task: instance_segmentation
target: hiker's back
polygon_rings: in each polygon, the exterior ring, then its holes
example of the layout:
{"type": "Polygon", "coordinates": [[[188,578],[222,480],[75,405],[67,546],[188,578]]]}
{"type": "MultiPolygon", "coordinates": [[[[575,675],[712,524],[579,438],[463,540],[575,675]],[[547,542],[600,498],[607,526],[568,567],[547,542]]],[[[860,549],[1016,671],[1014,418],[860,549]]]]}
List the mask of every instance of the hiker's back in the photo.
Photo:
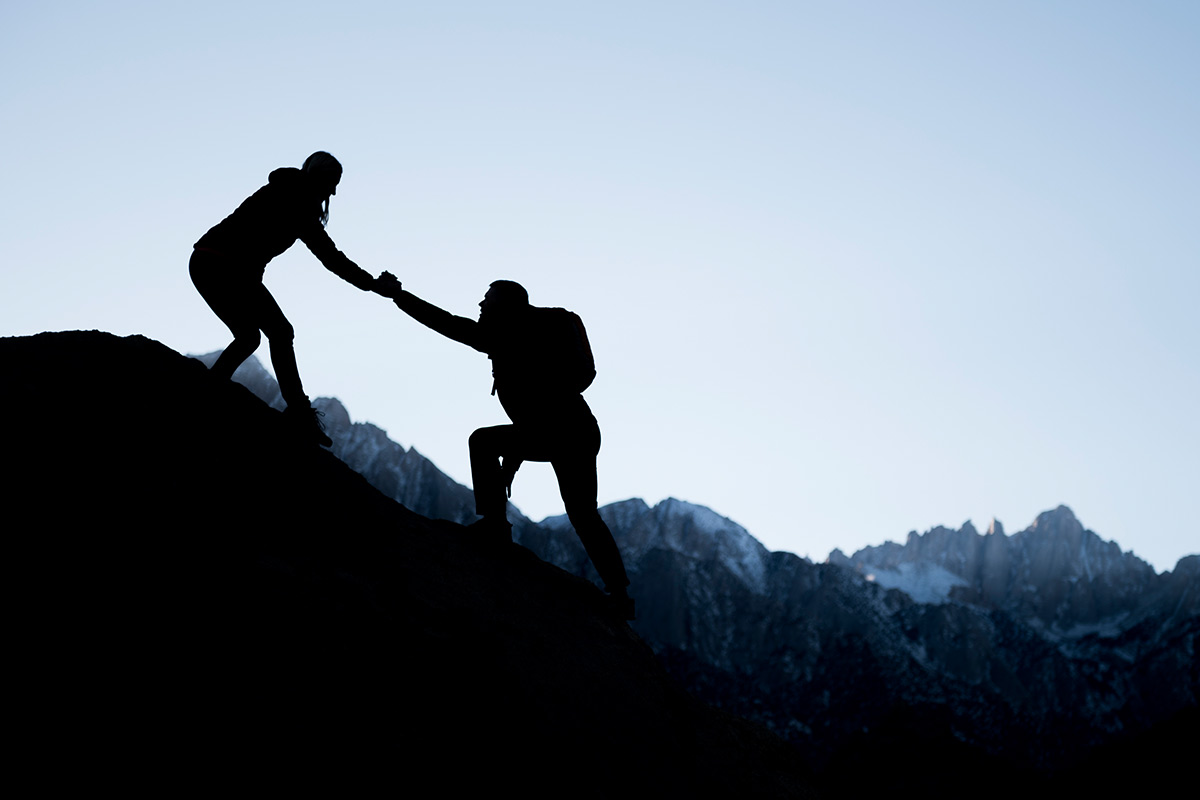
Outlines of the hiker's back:
{"type": "Polygon", "coordinates": [[[532,308],[537,320],[535,327],[543,348],[541,356],[547,381],[566,392],[580,394],[590,386],[596,375],[594,359],[583,323],[577,314],[562,308],[532,308]]]}
{"type": "Polygon", "coordinates": [[[213,249],[228,254],[260,268],[293,245],[297,239],[307,232],[314,232],[319,226],[320,205],[308,196],[305,180],[300,170],[286,167],[273,170],[266,184],[249,197],[232,213],[212,228],[196,242],[196,246],[213,249]]]}
{"type": "Polygon", "coordinates": [[[588,409],[580,394],[592,383],[596,373],[592,353],[583,324],[578,315],[561,308],[530,307],[522,320],[516,324],[501,348],[492,355],[495,388],[506,411],[515,422],[538,422],[548,416],[555,417],[576,409],[588,409]]]}

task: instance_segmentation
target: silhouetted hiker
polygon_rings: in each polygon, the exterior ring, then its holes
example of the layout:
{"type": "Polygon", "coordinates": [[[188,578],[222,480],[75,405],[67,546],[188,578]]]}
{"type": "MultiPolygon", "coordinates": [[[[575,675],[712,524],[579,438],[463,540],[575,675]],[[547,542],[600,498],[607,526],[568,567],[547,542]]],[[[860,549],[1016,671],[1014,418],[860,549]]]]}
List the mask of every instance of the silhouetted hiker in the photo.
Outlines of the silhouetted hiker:
{"type": "Polygon", "coordinates": [[[621,556],[609,529],[598,513],[596,460],[601,441],[599,426],[582,394],[596,374],[584,326],[576,314],[561,309],[530,306],[526,289],[511,281],[494,281],[481,301],[478,321],[453,315],[403,290],[399,281],[385,271],[375,289],[416,320],[447,337],[487,354],[493,365],[494,391],[513,424],[477,429],[469,439],[476,511],[483,519],[472,525],[490,539],[511,541],[511,526],[506,517],[506,496],[522,461],[549,461],[555,470],[567,515],[605,585],[614,609],[625,618],[633,619],[634,603],[627,593],[628,580],[621,556]]]}
{"type": "Polygon", "coordinates": [[[332,444],[302,387],[293,347],[294,329],[262,281],[266,264],[300,238],[327,269],[363,291],[374,289],[375,279],[338,250],[323,227],[328,220],[329,200],[339,183],[343,168],[331,154],[321,151],[308,156],[301,168],[278,168],[269,174],[268,182],[196,242],[190,263],[191,280],[209,306],[235,335],[211,369],[216,375],[229,379],[240,364],[260,346],[260,330],[270,341],[271,359],[286,406],[285,415],[303,435],[327,447],[332,444]]]}

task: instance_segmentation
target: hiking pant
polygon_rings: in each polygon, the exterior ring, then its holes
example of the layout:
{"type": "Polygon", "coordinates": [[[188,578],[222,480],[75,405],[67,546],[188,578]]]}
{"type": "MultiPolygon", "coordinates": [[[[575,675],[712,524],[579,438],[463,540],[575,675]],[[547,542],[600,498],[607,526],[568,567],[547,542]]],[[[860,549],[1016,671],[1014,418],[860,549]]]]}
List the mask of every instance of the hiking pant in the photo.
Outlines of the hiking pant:
{"type": "Polygon", "coordinates": [[[308,407],[309,401],[302,387],[293,346],[294,330],[277,303],[265,286],[257,269],[219,252],[198,249],[193,251],[189,267],[192,282],[208,305],[233,334],[234,340],[222,353],[212,368],[215,374],[230,379],[236,370],[258,347],[261,342],[260,331],[267,336],[270,346],[271,360],[282,395],[288,406],[308,407]]]}
{"type": "Polygon", "coordinates": [[[555,472],[568,517],[608,591],[622,591],[629,583],[621,556],[610,531],[598,513],[596,457],[600,446],[600,432],[595,420],[589,415],[588,419],[577,424],[563,426],[554,432],[538,431],[512,424],[478,429],[470,437],[470,454],[477,515],[494,519],[506,519],[506,494],[500,459],[517,458],[528,461],[550,462],[555,472]]]}

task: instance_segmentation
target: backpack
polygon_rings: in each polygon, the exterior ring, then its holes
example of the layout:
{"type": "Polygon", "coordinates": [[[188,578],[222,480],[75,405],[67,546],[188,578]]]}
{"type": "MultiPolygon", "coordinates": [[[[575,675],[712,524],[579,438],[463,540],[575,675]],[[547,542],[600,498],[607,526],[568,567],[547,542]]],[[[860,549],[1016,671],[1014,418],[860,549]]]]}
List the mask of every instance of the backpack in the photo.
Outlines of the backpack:
{"type": "Polygon", "coordinates": [[[594,358],[583,322],[577,314],[561,308],[539,308],[538,312],[542,319],[539,333],[546,345],[551,363],[546,365],[554,375],[553,380],[564,388],[576,393],[581,393],[591,385],[596,376],[594,358]]]}
{"type": "Polygon", "coordinates": [[[561,308],[530,307],[530,314],[522,325],[512,348],[505,348],[504,353],[491,353],[493,378],[492,395],[503,385],[524,394],[538,386],[555,390],[559,393],[580,394],[591,385],[596,375],[594,359],[585,328],[579,315],[561,308]]]}

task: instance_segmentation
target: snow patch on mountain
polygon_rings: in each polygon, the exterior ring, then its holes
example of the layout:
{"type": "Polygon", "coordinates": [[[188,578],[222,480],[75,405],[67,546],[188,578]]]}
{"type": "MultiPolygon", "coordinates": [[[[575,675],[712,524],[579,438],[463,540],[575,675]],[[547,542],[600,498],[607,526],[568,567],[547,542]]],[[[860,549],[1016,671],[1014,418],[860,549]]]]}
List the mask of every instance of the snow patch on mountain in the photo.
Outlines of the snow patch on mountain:
{"type": "Polygon", "coordinates": [[[768,554],[767,549],[743,527],[706,507],[669,498],[654,507],[652,513],[661,523],[662,536],[661,545],[680,553],[699,559],[716,559],[754,591],[761,594],[766,592],[766,561],[768,554]]]}
{"type": "Polygon", "coordinates": [[[935,604],[948,602],[951,589],[957,586],[965,587],[969,585],[966,580],[937,565],[925,562],[921,563],[900,563],[896,569],[875,568],[865,571],[865,579],[887,588],[894,588],[904,592],[920,603],[935,604]]]}
{"type": "MultiPolygon", "coordinates": [[[[665,499],[651,508],[644,501],[635,498],[603,507],[600,512],[618,541],[624,560],[628,563],[636,563],[646,553],[655,549],[669,550],[697,561],[717,561],[753,592],[764,595],[767,591],[767,563],[769,551],[743,527],[706,507],[671,498],[665,499]]],[[[544,519],[540,525],[557,532],[570,530],[570,524],[565,514],[544,519]]]]}

